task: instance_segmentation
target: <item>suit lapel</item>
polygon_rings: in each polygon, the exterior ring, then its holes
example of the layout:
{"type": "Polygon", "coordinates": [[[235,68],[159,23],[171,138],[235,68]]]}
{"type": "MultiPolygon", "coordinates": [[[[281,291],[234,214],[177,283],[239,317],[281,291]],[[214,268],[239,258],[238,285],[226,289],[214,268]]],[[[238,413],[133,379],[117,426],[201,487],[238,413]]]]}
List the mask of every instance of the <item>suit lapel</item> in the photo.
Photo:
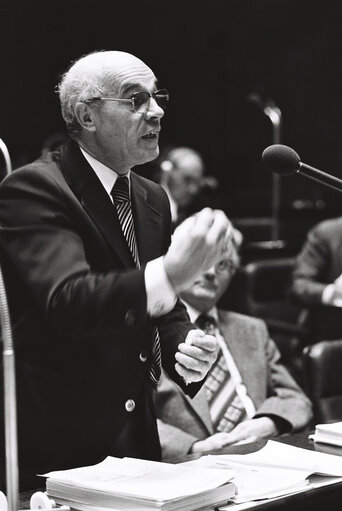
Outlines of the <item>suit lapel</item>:
{"type": "Polygon", "coordinates": [[[210,415],[210,412],[204,386],[202,386],[198,393],[192,398],[190,398],[182,392],[183,399],[186,401],[187,407],[188,405],[197,416],[198,420],[204,425],[206,430],[210,435],[214,433],[212,422],[210,415]]]}
{"type": "Polygon", "coordinates": [[[157,241],[161,223],[161,213],[154,209],[150,204],[148,200],[148,190],[143,180],[138,175],[131,171],[131,195],[133,215],[136,237],[138,248],[140,262],[143,264],[157,257],[155,250],[158,246],[157,241]]]}
{"type": "Polygon", "coordinates": [[[67,181],[70,187],[78,198],[80,202],[116,254],[121,260],[125,267],[132,267],[134,264],[129,248],[123,234],[114,206],[111,201],[95,173],[83,156],[78,146],[75,142],[71,142],[64,147],[61,153],[61,160],[62,170],[67,181]]]}
{"type": "Polygon", "coordinates": [[[246,387],[248,394],[255,404],[256,392],[260,385],[259,382],[260,375],[256,367],[251,368],[251,360],[257,360],[258,356],[252,352],[256,351],[258,355],[259,342],[255,337],[258,333],[255,331],[251,332],[249,324],[241,321],[236,321],[229,311],[223,311],[219,310],[219,320],[223,336],[241,376],[242,380],[246,387]]]}

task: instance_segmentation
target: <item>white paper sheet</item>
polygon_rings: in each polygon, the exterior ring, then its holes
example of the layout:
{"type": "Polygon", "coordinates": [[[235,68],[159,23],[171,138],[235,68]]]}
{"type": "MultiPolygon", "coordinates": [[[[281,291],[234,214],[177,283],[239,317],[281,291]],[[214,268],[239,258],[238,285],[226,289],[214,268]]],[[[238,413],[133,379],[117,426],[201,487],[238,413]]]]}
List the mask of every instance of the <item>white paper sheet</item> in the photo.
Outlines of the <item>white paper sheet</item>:
{"type": "Polygon", "coordinates": [[[233,481],[237,488],[237,495],[234,499],[236,503],[274,498],[291,493],[305,490],[308,486],[309,482],[308,478],[313,474],[321,474],[325,476],[335,476],[342,477],[342,457],[315,452],[270,440],[261,450],[252,453],[239,455],[206,455],[197,460],[188,463],[196,466],[218,468],[237,471],[233,481]]]}
{"type": "Polygon", "coordinates": [[[313,451],[270,440],[269,440],[265,446],[258,451],[252,453],[239,455],[226,455],[212,456],[222,463],[227,463],[227,468],[236,469],[235,463],[258,467],[278,468],[302,471],[308,475],[315,473],[325,475],[329,475],[342,477],[342,457],[313,451]]]}

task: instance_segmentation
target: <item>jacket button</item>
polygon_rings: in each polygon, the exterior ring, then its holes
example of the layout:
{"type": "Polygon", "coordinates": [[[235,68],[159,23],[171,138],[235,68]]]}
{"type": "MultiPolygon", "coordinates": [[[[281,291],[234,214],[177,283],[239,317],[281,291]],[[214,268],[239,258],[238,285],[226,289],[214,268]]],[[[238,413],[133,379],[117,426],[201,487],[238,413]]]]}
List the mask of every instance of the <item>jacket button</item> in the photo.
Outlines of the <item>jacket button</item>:
{"type": "Polygon", "coordinates": [[[135,408],[135,401],[132,399],[128,399],[125,404],[125,409],[126,407],[127,412],[132,412],[135,408]]]}
{"type": "Polygon", "coordinates": [[[125,322],[128,327],[130,327],[134,325],[135,323],[135,313],[134,309],[129,309],[126,311],[125,318],[125,322]]]}
{"type": "Polygon", "coordinates": [[[146,361],[148,357],[147,352],[144,350],[142,350],[139,355],[139,358],[141,362],[146,362],[146,361]]]}

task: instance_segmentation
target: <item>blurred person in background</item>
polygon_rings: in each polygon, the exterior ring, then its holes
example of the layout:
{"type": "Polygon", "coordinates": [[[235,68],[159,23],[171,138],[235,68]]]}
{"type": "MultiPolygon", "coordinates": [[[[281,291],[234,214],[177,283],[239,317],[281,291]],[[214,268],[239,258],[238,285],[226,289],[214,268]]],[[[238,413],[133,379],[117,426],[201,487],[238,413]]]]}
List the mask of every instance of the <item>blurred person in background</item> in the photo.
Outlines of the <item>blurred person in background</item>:
{"type": "Polygon", "coordinates": [[[172,222],[174,226],[182,222],[185,218],[207,206],[212,207],[218,205],[213,203],[213,197],[217,192],[218,183],[214,177],[205,175],[205,165],[202,157],[198,152],[191,148],[187,147],[176,147],[167,151],[165,155],[161,158],[158,181],[167,193],[170,203],[172,222]]]}
{"type": "Polygon", "coordinates": [[[293,275],[291,294],[294,299],[308,309],[308,316],[306,321],[309,332],[310,343],[320,340],[337,339],[342,337],[342,217],[324,220],[309,230],[302,248],[296,259],[293,275]]]}
{"type": "Polygon", "coordinates": [[[48,136],[43,140],[41,151],[41,156],[47,156],[49,152],[52,152],[58,149],[63,145],[69,141],[69,137],[67,133],[58,131],[54,132],[48,136]]]}

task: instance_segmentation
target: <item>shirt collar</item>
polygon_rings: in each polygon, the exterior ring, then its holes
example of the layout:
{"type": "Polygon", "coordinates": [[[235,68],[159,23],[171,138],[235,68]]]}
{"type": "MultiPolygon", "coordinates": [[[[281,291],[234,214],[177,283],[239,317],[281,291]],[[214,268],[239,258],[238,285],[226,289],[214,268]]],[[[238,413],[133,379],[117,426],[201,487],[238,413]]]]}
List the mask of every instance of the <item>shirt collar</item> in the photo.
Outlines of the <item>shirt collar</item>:
{"type": "Polygon", "coordinates": [[[178,218],[178,206],[176,202],[175,202],[173,198],[170,190],[167,184],[163,184],[162,186],[164,189],[168,197],[170,205],[171,217],[173,222],[176,222],[178,218]]]}
{"type": "MultiPolygon", "coordinates": [[[[185,301],[183,299],[183,302],[185,305],[187,309],[188,314],[192,323],[196,322],[198,318],[202,313],[190,305],[185,301]]],[[[218,312],[216,307],[214,306],[213,308],[206,312],[206,314],[213,317],[216,321],[218,324],[218,312]]]]}
{"type": "MultiPolygon", "coordinates": [[[[114,185],[118,177],[118,173],[108,167],[96,159],[80,146],[80,150],[87,161],[94,171],[109,196],[111,197],[111,192],[114,185]]],[[[130,169],[126,175],[130,184],[130,169]]]]}

